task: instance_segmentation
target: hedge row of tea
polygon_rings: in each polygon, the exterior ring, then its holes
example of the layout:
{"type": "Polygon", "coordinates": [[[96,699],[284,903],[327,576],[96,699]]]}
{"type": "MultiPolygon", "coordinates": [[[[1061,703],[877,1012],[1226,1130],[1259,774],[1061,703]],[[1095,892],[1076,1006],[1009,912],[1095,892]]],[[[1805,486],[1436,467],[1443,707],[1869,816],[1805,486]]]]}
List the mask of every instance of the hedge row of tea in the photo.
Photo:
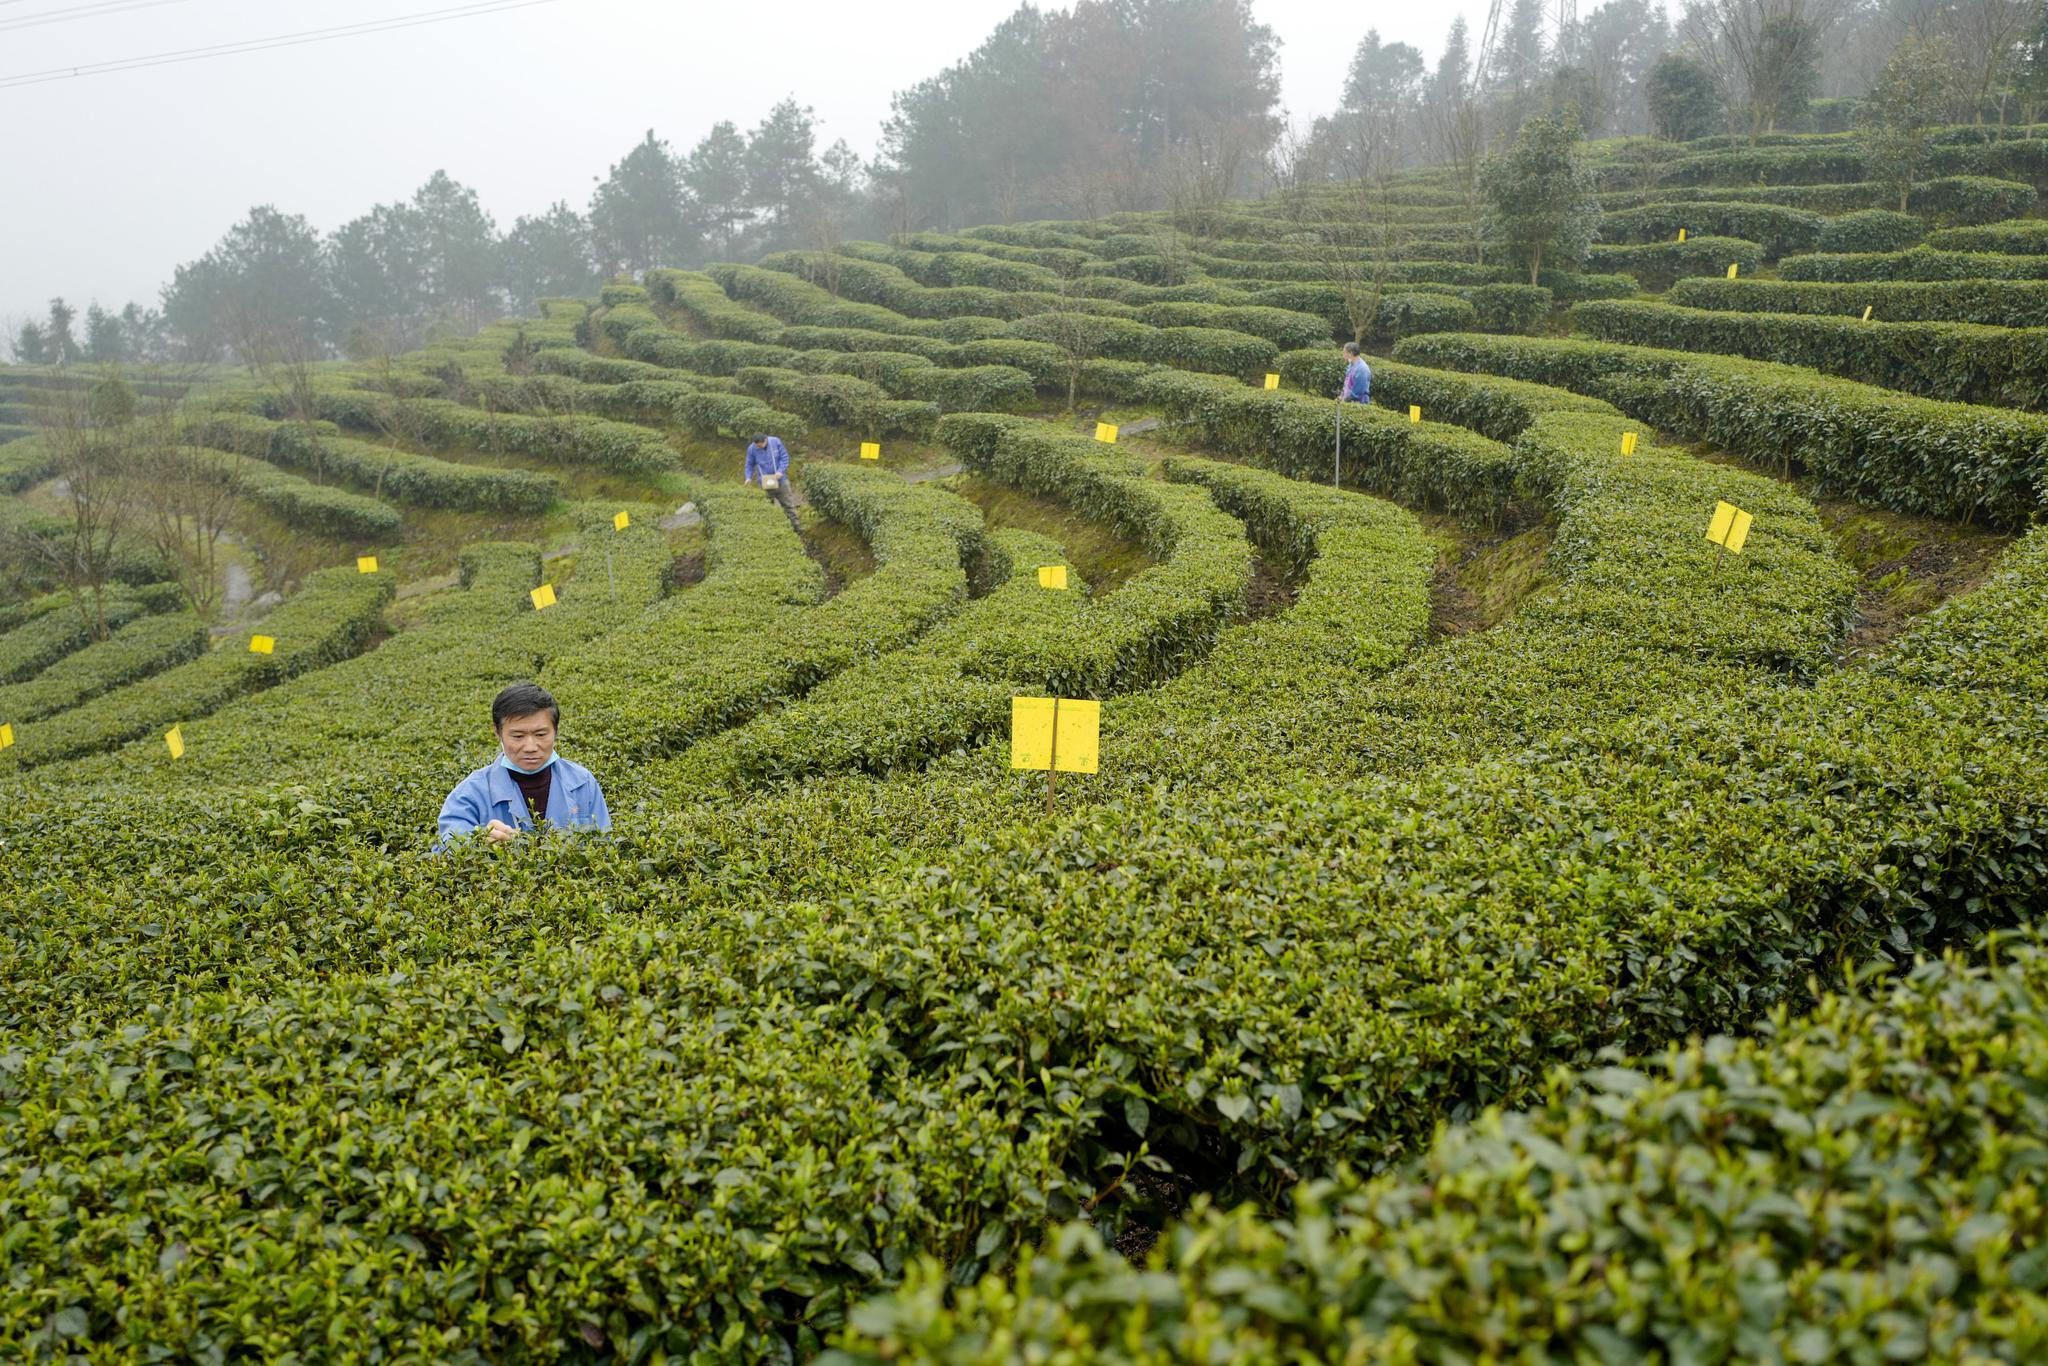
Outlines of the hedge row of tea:
{"type": "Polygon", "coordinates": [[[45,1000],[156,1000],[168,1013],[82,1051],[56,1033],[23,1035],[2,1085],[15,1113],[0,1160],[37,1169],[15,1197],[14,1259],[40,1271],[10,1313],[26,1330],[275,1351],[412,1343],[442,1354],[544,1352],[571,1332],[603,1344],[766,1351],[773,1336],[812,1346],[838,1323],[847,1292],[894,1276],[907,1246],[932,1251],[968,1282],[1050,1214],[1112,1212],[1141,1136],[1150,1160],[1261,1186],[1344,1156],[1371,1166],[1392,1140],[1420,1138],[1452,1097],[1516,1098],[1541,1085],[1547,1060],[1747,1019],[1797,986],[1818,945],[1862,951],[1892,933],[1953,934],[2039,895],[2040,862],[2021,853],[2040,763],[2038,692],[2007,694],[2005,721],[1935,681],[1842,675],[1813,697],[1771,686],[1564,747],[1398,783],[1173,799],[1127,807],[1115,822],[995,831],[935,883],[931,866],[859,867],[863,894],[759,914],[730,902],[719,873],[661,839],[532,850],[524,863],[479,851],[413,870],[334,832],[330,813],[263,801],[201,819],[190,838],[226,842],[202,909],[164,937],[92,935],[90,921],[185,888],[83,890],[97,863],[79,826],[30,828],[44,877],[19,914],[45,1000]],[[270,945],[220,999],[164,1000],[162,967],[270,945]],[[1862,873],[1899,839],[1915,848],[1921,876],[1880,896],[1862,873]],[[239,1279],[214,1272],[223,1240],[263,1238],[273,1251],[239,1279]],[[339,884],[356,909],[342,925],[307,912],[339,884]],[[309,1111],[283,1099],[309,1080],[330,1103],[309,1111]],[[242,1218],[223,1223],[207,1190],[235,1192],[242,1218]],[[146,1199],[156,1216],[140,1241],[124,1209],[146,1199]],[[304,981],[305,963],[373,969],[304,981]],[[215,902],[242,930],[219,934],[203,918],[215,902]],[[1966,797],[1950,780],[1965,765],[1986,781],[1966,797]],[[1427,844],[1410,835],[1415,810],[1434,813],[1427,844]],[[1818,772],[1861,774],[1853,787],[1813,782],[1818,772]],[[1101,955],[1103,937],[1154,951],[1101,955]]]}
{"type": "MultiPolygon", "coordinates": [[[[534,611],[535,546],[471,546],[461,581],[322,659],[192,649],[191,622],[146,594],[108,642],[75,638],[0,695],[42,712],[16,743],[0,866],[0,1349],[22,1356],[808,1357],[828,1347],[895,1357],[1496,1354],[1541,1342],[1605,1357],[2027,1353],[2035,1339],[2032,946],[1987,975],[1953,967],[1798,1016],[1814,973],[1976,938],[2044,900],[2048,539],[2029,537],[1990,584],[1929,616],[1863,671],[1834,667],[1857,586],[1812,507],[1785,483],[1660,447],[1656,429],[1717,443],[1884,504],[2020,524],[2040,506],[2044,420],[1745,359],[1525,335],[1556,299],[1619,292],[1574,276],[1549,293],[1417,252],[1370,408],[1331,413],[1343,310],[1311,253],[1251,251],[1281,216],[1246,205],[1213,253],[1162,252],[1155,220],[1008,227],[653,278],[405,358],[395,374],[323,376],[316,425],[245,389],[187,405],[228,458],[392,501],[414,461],[548,480],[548,507],[579,470],[644,484],[649,501],[580,505],[556,606],[534,611]],[[851,462],[801,461],[809,501],[869,546],[875,567],[833,593],[781,511],[755,490],[682,477],[671,438],[755,430],[928,434],[988,483],[1055,500],[1147,551],[1152,563],[1109,592],[1040,589],[1035,570],[1071,558],[1044,537],[993,528],[958,494],[851,462]],[[460,769],[489,758],[475,708],[513,669],[541,677],[565,701],[568,752],[598,762],[620,830],[430,853],[430,814],[460,769]],[[1554,587],[1492,630],[1428,643],[1430,546],[1411,515],[1366,491],[1487,528],[1544,518],[1554,587]],[[1026,689],[1103,698],[1103,773],[1062,783],[1058,816],[1039,820],[1043,776],[1008,771],[1005,699],[1026,689]],[[1158,463],[1022,414],[1075,393],[1163,417],[1158,463]],[[1168,1220],[1187,1191],[1283,1217],[1196,1208],[1143,1270],[1112,1262],[1088,1233],[1168,1220]],[[657,515],[687,497],[704,516],[705,575],[677,585],[657,515]],[[1739,559],[1699,534],[1723,499],[1757,519],[1739,559]],[[1256,551],[1288,590],[1273,616],[1242,616],[1256,551]],[[1759,1038],[1658,1055],[1672,1037],[1758,1026],[1759,1038]],[[135,725],[36,745],[120,709],[135,725]],[[188,748],[174,763],[155,732],[177,720],[188,748]],[[501,452],[496,470],[425,452],[501,452]],[[1680,1177],[1639,1179],[1676,1150],[1680,1177]]],[[[1582,303],[1580,326],[1850,326],[1820,307],[1747,317],[1734,281],[1723,309],[1582,303]]],[[[327,573],[270,618],[306,607],[375,627],[390,605],[386,576],[327,573]]],[[[1458,193],[1421,175],[1401,211],[1456,242],[1458,193]]],[[[47,600],[4,608],[0,652],[54,630],[47,600]]],[[[1911,366],[1909,353],[1847,338],[1817,363],[1911,366]]],[[[1977,352],[1985,385],[2029,363],[1977,352]]],[[[1840,246],[1892,251],[1876,219],[1840,246]]],[[[1984,307],[2025,297],[1944,281],[1984,307]]]]}

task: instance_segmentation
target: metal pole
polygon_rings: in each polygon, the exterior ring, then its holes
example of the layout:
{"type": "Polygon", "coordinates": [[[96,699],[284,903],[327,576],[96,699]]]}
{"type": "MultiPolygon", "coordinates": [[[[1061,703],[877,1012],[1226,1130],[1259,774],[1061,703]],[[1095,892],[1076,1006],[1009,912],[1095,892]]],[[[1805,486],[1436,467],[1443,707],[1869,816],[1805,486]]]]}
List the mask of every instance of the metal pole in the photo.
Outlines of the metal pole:
{"type": "Polygon", "coordinates": [[[1333,488],[1341,488],[1341,423],[1342,397],[1341,392],[1336,401],[1334,411],[1335,447],[1333,458],[1333,488]]]}
{"type": "Polygon", "coordinates": [[[610,584],[611,599],[616,605],[617,599],[617,592],[612,553],[608,544],[606,554],[608,580],[610,584]]]}
{"type": "Polygon", "coordinates": [[[1057,722],[1059,699],[1055,695],[1053,702],[1052,726],[1045,808],[1045,814],[1049,817],[1053,815],[1056,786],[1057,758],[1057,722]]]}

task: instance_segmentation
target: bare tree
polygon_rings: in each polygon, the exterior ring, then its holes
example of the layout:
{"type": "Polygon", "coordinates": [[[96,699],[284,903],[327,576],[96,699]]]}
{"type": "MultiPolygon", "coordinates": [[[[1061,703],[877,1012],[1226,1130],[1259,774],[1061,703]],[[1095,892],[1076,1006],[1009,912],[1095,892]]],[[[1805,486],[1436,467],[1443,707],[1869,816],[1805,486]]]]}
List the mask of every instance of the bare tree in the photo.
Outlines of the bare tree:
{"type": "Polygon", "coordinates": [[[1982,124],[1984,107],[1995,90],[1998,94],[1999,124],[2004,126],[2010,76],[2017,58],[2020,38],[2039,9],[2036,0],[1953,0],[1942,9],[1935,30],[1950,41],[1965,77],[1963,95],[1968,101],[1973,122],[1982,124]]]}
{"type": "MultiPolygon", "coordinates": [[[[210,620],[220,606],[222,583],[219,549],[245,491],[237,460],[205,450],[187,439],[178,420],[174,398],[150,398],[134,425],[128,463],[131,486],[130,512],[139,535],[165,558],[195,613],[210,620]]],[[[152,394],[163,392],[159,383],[146,386],[152,394]]],[[[151,370],[147,378],[160,379],[160,372],[151,370]]]]}
{"type": "Polygon", "coordinates": [[[1308,215],[1309,202],[1316,190],[1327,182],[1328,172],[1323,143],[1292,122],[1284,124],[1263,158],[1262,173],[1265,199],[1290,223],[1303,221],[1308,215]]]}
{"type": "Polygon", "coordinates": [[[1465,221],[1472,225],[1472,244],[1475,264],[1484,264],[1485,241],[1479,227],[1485,207],[1479,174],[1488,149],[1485,112],[1470,81],[1459,80],[1454,88],[1444,89],[1423,105],[1427,142],[1436,159],[1450,168],[1452,180],[1464,198],[1465,221]]]}
{"type": "Polygon", "coordinates": [[[15,548],[21,559],[41,563],[60,581],[95,640],[107,639],[106,597],[116,560],[117,545],[126,528],[131,501],[127,467],[136,418],[134,391],[111,373],[88,387],[55,386],[35,412],[39,435],[53,455],[56,486],[72,515],[59,529],[28,528],[19,534],[15,548]]]}
{"type": "Polygon", "coordinates": [[[313,343],[301,328],[277,326],[252,310],[238,307],[229,318],[235,351],[252,374],[267,388],[277,393],[285,420],[299,427],[315,454],[313,472],[315,483],[324,482],[324,463],[315,427],[319,420],[315,366],[320,358],[313,343]]]}
{"type": "Polygon", "coordinates": [[[1213,241],[1220,233],[1222,211],[1242,187],[1256,159],[1258,134],[1239,121],[1202,121],[1185,128],[1179,141],[1165,153],[1160,174],[1170,219],[1178,230],[1199,242],[1213,241]]]}
{"type": "Polygon", "coordinates": [[[1729,111],[1742,114],[1751,143],[1803,103],[1817,84],[1822,42],[1845,11],[1848,0],[1690,0],[1681,27],[1689,42],[1689,51],[1710,70],[1721,84],[1729,111]]]}
{"type": "Polygon", "coordinates": [[[1314,193],[1300,196],[1301,217],[1294,224],[1297,235],[1321,245],[1309,259],[1321,282],[1338,294],[1353,340],[1363,344],[1375,330],[1405,236],[1389,194],[1389,182],[1398,159],[1398,130],[1387,120],[1363,111],[1351,111],[1318,125],[1319,159],[1336,177],[1314,193]]]}

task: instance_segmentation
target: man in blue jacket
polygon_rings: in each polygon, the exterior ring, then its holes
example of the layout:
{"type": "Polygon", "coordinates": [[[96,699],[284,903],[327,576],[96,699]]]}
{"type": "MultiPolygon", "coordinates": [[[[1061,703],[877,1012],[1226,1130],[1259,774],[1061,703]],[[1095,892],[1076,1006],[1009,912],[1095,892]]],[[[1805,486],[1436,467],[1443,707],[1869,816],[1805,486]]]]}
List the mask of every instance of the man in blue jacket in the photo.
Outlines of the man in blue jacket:
{"type": "Polygon", "coordinates": [[[449,794],[439,814],[440,848],[456,837],[481,830],[490,842],[504,842],[537,829],[543,819],[550,827],[610,830],[611,820],[601,787],[589,770],[554,753],[561,711],[551,695],[535,683],[518,683],[501,690],[492,704],[492,721],[501,751],[496,761],[471,773],[449,794]]]}
{"type": "Polygon", "coordinates": [[[1343,353],[1346,362],[1343,387],[1339,396],[1340,402],[1355,402],[1370,406],[1371,369],[1361,357],[1359,346],[1354,342],[1344,344],[1343,353]]]}
{"type": "Polygon", "coordinates": [[[769,434],[757,434],[746,449],[743,482],[761,484],[773,501],[777,502],[795,526],[797,520],[788,478],[789,452],[780,438],[769,434]]]}

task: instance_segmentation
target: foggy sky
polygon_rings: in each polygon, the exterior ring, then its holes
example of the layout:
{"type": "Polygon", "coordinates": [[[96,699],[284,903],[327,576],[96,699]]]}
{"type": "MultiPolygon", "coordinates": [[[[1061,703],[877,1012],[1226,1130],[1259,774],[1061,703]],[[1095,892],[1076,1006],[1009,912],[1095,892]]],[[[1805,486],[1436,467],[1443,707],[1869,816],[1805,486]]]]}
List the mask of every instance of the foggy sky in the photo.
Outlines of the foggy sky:
{"type": "MultiPolygon", "coordinates": [[[[174,266],[201,255],[255,203],[305,215],[323,234],[378,203],[406,197],[438,167],[474,188],[502,231],[560,198],[584,210],[596,179],[651,127],[683,153],[719,118],[749,129],[786,93],[815,107],[820,150],[841,136],[865,156],[873,151],[893,94],[967,55],[1017,0],[966,0],[888,5],[798,0],[769,4],[662,3],[658,0],[559,0],[536,7],[302,46],[0,89],[0,320],[8,333],[59,293],[82,312],[93,299],[113,311],[132,298],[153,307],[174,266]]],[[[10,30],[5,24],[110,0],[0,0],[0,77],[449,8],[457,0],[156,0],[137,10],[10,30]]],[[[1368,28],[1419,47],[1433,65],[1449,22],[1462,10],[1478,35],[1486,10],[1474,0],[1345,5],[1307,0],[1254,0],[1255,13],[1280,36],[1285,103],[1293,117],[1308,119],[1334,108],[1353,47],[1368,28]]]]}

